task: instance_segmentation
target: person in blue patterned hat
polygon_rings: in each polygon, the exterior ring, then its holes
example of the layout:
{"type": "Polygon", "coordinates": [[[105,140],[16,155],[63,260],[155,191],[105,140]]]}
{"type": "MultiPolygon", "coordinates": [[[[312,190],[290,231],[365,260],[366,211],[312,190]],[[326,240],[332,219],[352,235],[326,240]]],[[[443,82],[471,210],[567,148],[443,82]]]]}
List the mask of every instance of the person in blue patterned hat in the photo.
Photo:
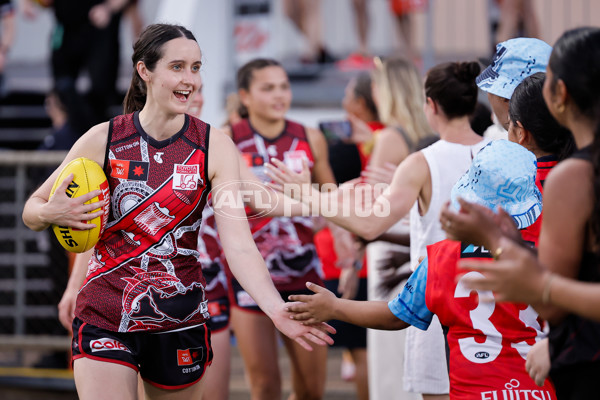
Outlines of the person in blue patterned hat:
{"type": "MultiPolygon", "coordinates": [[[[549,61],[542,94],[550,113],[558,123],[571,131],[577,150],[568,158],[553,168],[544,185],[544,215],[537,256],[504,234],[487,247],[500,259],[497,263],[462,262],[463,269],[481,272],[479,276],[465,283],[472,289],[493,291],[499,300],[522,301],[531,304],[550,324],[548,370],[527,362],[529,374],[539,379],[550,373],[560,399],[575,400],[596,399],[600,390],[600,319],[598,295],[600,284],[600,162],[600,43],[600,27],[581,27],[565,32],[556,42],[549,61]]],[[[480,226],[487,223],[485,214],[476,215],[464,203],[460,213],[442,213],[443,225],[454,229],[467,219],[480,226]]]]}
{"type": "Polygon", "coordinates": [[[487,93],[489,102],[500,124],[508,131],[509,121],[508,112],[509,106],[509,101],[515,88],[526,78],[538,72],[545,72],[552,47],[543,41],[535,38],[514,38],[498,44],[492,62],[476,79],[477,86],[487,93]]]}
{"type": "MultiPolygon", "coordinates": [[[[466,259],[490,262],[493,256],[485,247],[446,239],[427,247],[427,256],[413,273],[400,294],[393,301],[355,301],[336,298],[331,292],[312,283],[307,286],[316,294],[291,296],[288,308],[294,314],[293,318],[308,323],[336,319],[375,329],[395,330],[404,329],[410,325],[423,330],[428,329],[435,314],[446,329],[446,336],[449,349],[447,357],[450,380],[450,399],[475,400],[513,397],[515,392],[529,398],[556,399],[553,383],[546,379],[539,387],[527,373],[525,366],[525,358],[533,343],[545,337],[544,324],[532,307],[522,304],[508,303],[496,304],[491,291],[467,291],[463,285],[464,273],[457,265],[459,261],[466,259]]],[[[487,145],[476,155],[470,168],[454,186],[451,193],[451,201],[458,210],[458,198],[465,198],[486,207],[490,213],[499,208],[512,217],[520,229],[524,229],[535,221],[542,211],[541,195],[535,184],[536,160],[535,155],[518,144],[503,140],[496,140],[487,145]]]]}

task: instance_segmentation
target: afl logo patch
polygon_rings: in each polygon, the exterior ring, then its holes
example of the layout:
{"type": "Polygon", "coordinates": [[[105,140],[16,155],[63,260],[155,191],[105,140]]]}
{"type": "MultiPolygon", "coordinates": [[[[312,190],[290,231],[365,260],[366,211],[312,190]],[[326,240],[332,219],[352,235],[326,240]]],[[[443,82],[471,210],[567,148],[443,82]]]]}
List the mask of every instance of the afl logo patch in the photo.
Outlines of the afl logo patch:
{"type": "Polygon", "coordinates": [[[490,357],[490,354],[487,352],[478,352],[473,356],[478,359],[486,359],[490,357]]]}

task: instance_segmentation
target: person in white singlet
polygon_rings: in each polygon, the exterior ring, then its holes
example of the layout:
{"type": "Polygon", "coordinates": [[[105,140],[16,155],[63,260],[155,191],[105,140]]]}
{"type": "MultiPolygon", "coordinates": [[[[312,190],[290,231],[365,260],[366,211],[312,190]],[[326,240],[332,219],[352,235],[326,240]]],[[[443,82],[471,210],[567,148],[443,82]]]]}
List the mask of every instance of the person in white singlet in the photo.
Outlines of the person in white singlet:
{"type": "MultiPolygon", "coordinates": [[[[362,176],[367,183],[390,183],[390,173],[408,156],[415,151],[417,145],[422,139],[432,135],[422,107],[425,100],[422,85],[422,79],[417,69],[409,60],[399,57],[382,60],[375,59],[375,69],[371,72],[373,97],[381,122],[387,126],[374,135],[372,152],[367,166],[362,176]]],[[[371,400],[411,400],[411,394],[399,389],[398,380],[403,374],[405,331],[391,331],[367,330],[369,393],[371,400]]],[[[381,286],[387,273],[381,269],[393,254],[401,253],[408,255],[408,247],[400,244],[392,243],[381,239],[370,243],[366,247],[368,270],[368,300],[391,300],[396,292],[392,290],[387,297],[382,293],[381,286]]],[[[409,223],[407,215],[386,231],[391,234],[409,234],[409,223]]],[[[409,267],[405,264],[404,271],[409,267]]]]}
{"type": "MultiPolygon", "coordinates": [[[[469,116],[474,110],[477,99],[477,88],[474,78],[481,72],[477,62],[439,64],[429,71],[425,83],[425,113],[432,128],[440,134],[440,140],[427,148],[409,155],[397,168],[390,187],[375,199],[371,213],[366,216],[357,214],[356,210],[346,208],[344,213],[325,212],[323,216],[335,223],[367,239],[372,239],[384,232],[409,212],[411,216],[411,265],[416,266],[420,257],[425,256],[426,246],[445,238],[437,217],[442,205],[449,199],[451,187],[469,167],[473,158],[488,142],[472,130],[469,123],[469,116]],[[390,210],[382,215],[376,210],[390,210]]],[[[407,350],[405,376],[405,389],[422,394],[424,399],[447,399],[449,391],[444,339],[439,322],[434,321],[430,329],[422,335],[407,334],[407,350]]],[[[292,185],[291,189],[307,181],[307,168],[299,175],[274,159],[273,164],[268,167],[271,178],[276,182],[273,186],[297,198],[313,207],[313,212],[323,212],[317,205],[326,204],[331,208],[341,195],[339,191],[331,193],[318,193],[305,184],[301,190],[285,190],[284,185],[292,185]]]]}

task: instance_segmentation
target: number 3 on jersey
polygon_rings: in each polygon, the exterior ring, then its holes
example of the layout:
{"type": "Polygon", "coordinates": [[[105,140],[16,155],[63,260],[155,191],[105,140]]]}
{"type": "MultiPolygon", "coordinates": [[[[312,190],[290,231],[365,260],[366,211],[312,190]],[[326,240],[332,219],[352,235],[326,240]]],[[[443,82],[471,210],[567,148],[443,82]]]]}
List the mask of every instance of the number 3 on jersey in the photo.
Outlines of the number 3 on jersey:
{"type": "MultiPolygon", "coordinates": [[[[461,338],[458,341],[461,352],[465,358],[474,363],[481,364],[491,362],[496,359],[502,350],[502,335],[493,324],[490,319],[496,308],[496,303],[492,301],[486,302],[479,301],[476,308],[470,311],[469,314],[473,329],[481,331],[485,336],[485,341],[479,344],[474,337],[461,338]]],[[[538,333],[535,340],[539,340],[539,335],[541,332],[541,328],[537,319],[537,313],[529,306],[519,312],[519,320],[524,323],[526,327],[535,329],[538,333]]],[[[463,280],[467,277],[484,277],[481,273],[472,271],[462,276],[457,285],[454,295],[455,298],[464,298],[469,297],[472,290],[466,288],[463,280]]],[[[531,346],[525,341],[510,344],[516,349],[524,360],[531,346]]],[[[480,299],[483,298],[493,298],[493,293],[490,291],[476,291],[480,299]]]]}

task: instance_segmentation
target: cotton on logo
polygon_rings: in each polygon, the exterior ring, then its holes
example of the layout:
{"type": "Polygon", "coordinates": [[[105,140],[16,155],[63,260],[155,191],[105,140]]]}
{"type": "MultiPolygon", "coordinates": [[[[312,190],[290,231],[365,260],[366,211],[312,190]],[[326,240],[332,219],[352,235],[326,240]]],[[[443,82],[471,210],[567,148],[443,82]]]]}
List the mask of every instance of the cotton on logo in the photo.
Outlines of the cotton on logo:
{"type": "Polygon", "coordinates": [[[90,342],[90,347],[92,352],[112,350],[123,351],[130,353],[132,352],[124,345],[118,341],[114,339],[108,338],[103,338],[101,339],[94,340],[90,342]]]}

